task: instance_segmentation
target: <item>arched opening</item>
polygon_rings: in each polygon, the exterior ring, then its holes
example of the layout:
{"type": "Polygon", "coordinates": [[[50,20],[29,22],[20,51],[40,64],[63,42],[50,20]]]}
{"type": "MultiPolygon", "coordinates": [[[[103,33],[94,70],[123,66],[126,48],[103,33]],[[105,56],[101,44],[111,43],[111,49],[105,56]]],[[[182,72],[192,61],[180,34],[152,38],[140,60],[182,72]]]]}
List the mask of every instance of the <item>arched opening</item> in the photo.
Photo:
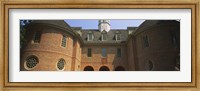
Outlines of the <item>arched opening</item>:
{"type": "Polygon", "coordinates": [[[145,70],[147,71],[149,71],[153,70],[154,65],[152,61],[148,60],[147,60],[145,64],[145,70]]]}
{"type": "Polygon", "coordinates": [[[105,66],[103,66],[98,70],[101,71],[109,71],[109,68],[105,66]]]}
{"type": "Polygon", "coordinates": [[[115,68],[115,71],[125,71],[124,67],[120,66],[119,66],[115,68]]]}
{"type": "Polygon", "coordinates": [[[93,67],[89,66],[86,66],[84,69],[84,71],[94,71],[93,67]]]}

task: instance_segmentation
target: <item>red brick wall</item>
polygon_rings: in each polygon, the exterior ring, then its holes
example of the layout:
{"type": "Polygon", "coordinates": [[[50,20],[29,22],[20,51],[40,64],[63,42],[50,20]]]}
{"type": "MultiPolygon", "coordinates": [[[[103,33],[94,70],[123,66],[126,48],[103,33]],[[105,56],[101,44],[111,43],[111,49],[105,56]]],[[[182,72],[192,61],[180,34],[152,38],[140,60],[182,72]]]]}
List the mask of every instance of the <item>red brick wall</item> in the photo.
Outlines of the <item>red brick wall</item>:
{"type": "Polygon", "coordinates": [[[135,57],[134,52],[136,52],[134,49],[135,44],[134,46],[135,42],[134,44],[133,39],[131,36],[127,43],[127,59],[128,63],[127,67],[128,65],[128,70],[132,70],[131,71],[135,70],[135,65],[136,67],[134,58],[135,57]]]}
{"type": "Polygon", "coordinates": [[[73,49],[73,41],[72,36],[69,35],[64,32],[60,31],[59,29],[45,26],[42,28],[43,26],[37,26],[41,28],[34,28],[33,28],[28,31],[30,31],[28,35],[29,35],[28,40],[29,40],[28,43],[21,56],[21,70],[26,70],[24,67],[24,62],[25,62],[27,57],[31,55],[34,55],[38,57],[39,61],[39,64],[32,70],[49,70],[56,71],[57,69],[57,63],[60,58],[62,58],[64,59],[66,63],[64,71],[65,70],[71,70],[72,55],[73,49]],[[33,43],[33,36],[35,32],[36,31],[42,31],[41,39],[40,43],[33,43]],[[67,36],[67,43],[66,47],[62,47],[61,44],[62,38],[62,34],[66,34],[67,36]]]}
{"type": "Polygon", "coordinates": [[[79,71],[81,67],[81,47],[79,41],[75,40],[73,44],[74,44],[73,47],[73,55],[72,60],[73,58],[72,63],[73,61],[72,66],[72,68],[71,66],[72,71],[79,71]]]}
{"type": "Polygon", "coordinates": [[[175,60],[176,58],[179,54],[179,48],[174,47],[174,46],[172,43],[171,34],[170,36],[170,31],[174,31],[179,32],[180,35],[179,27],[176,27],[173,25],[168,24],[167,26],[165,25],[157,25],[150,28],[145,31],[140,33],[135,36],[136,40],[136,43],[137,55],[139,70],[146,70],[145,67],[146,64],[148,60],[152,61],[154,66],[152,70],[174,70],[175,60]],[[143,42],[144,42],[142,37],[144,36],[147,35],[148,37],[149,43],[149,47],[144,47],[143,42]]]}
{"type": "Polygon", "coordinates": [[[117,66],[123,66],[126,70],[127,68],[127,61],[126,48],[125,46],[113,45],[111,46],[84,46],[82,49],[81,70],[85,70],[83,69],[87,66],[92,66],[95,71],[99,71],[100,67],[105,66],[106,66],[110,69],[109,70],[113,71],[117,66]],[[107,53],[107,57],[102,59],[101,52],[102,54],[102,48],[106,48],[107,53]],[[88,48],[92,48],[92,57],[88,57],[87,54],[88,48]],[[121,57],[117,57],[117,48],[121,48],[122,54],[121,52],[122,56],[121,57]],[[103,61],[105,62],[102,62],[103,61]]]}
{"type": "Polygon", "coordinates": [[[52,26],[51,27],[42,25],[33,27],[29,30],[27,35],[28,43],[26,47],[23,50],[20,56],[20,70],[27,70],[24,65],[27,58],[32,55],[37,56],[39,62],[35,68],[30,70],[53,71],[57,71],[57,63],[62,57],[66,62],[64,70],[69,71],[76,71],[83,70],[87,66],[92,66],[95,71],[99,71],[102,66],[108,67],[112,72],[116,67],[121,66],[125,68],[125,70],[146,70],[146,66],[148,66],[148,60],[153,62],[153,70],[174,70],[175,60],[178,55],[179,55],[180,51],[179,46],[178,48],[173,45],[170,33],[172,31],[177,31],[178,40],[180,40],[180,32],[179,25],[173,25],[167,24],[167,26],[162,24],[163,25],[155,25],[142,32],[138,32],[127,41],[127,44],[115,45],[116,44],[110,45],[81,45],[79,41],[66,32],[52,26]],[[33,36],[36,31],[42,31],[40,43],[33,43],[33,36]],[[66,47],[61,47],[62,38],[62,34],[65,34],[67,37],[67,42],[66,47]],[[149,42],[149,47],[144,47],[143,42],[143,36],[146,36],[147,34],[149,42]],[[106,48],[107,56],[106,58],[102,58],[102,48],[106,48]],[[87,54],[88,48],[92,48],[92,57],[88,57],[87,54]],[[121,57],[117,57],[117,48],[121,48],[121,57]]]}

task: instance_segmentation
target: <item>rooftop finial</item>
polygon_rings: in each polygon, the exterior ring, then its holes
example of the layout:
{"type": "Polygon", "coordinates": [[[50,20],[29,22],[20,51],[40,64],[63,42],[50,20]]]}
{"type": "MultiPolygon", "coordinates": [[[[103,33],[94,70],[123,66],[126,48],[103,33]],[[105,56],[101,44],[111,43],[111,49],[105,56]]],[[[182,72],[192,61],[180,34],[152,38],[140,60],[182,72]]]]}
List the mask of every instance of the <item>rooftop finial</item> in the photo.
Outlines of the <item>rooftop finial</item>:
{"type": "Polygon", "coordinates": [[[100,32],[104,31],[109,32],[110,30],[110,20],[99,20],[99,26],[98,24],[99,28],[99,31],[102,31],[100,32]]]}

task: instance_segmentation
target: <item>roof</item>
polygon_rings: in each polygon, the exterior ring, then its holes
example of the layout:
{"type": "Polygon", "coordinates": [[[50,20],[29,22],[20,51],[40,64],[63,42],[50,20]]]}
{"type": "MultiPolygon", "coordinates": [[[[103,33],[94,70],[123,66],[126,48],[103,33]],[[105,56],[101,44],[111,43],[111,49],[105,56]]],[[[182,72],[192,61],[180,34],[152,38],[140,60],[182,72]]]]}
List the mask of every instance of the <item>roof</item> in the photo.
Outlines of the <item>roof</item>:
{"type": "Polygon", "coordinates": [[[50,24],[54,25],[65,28],[70,29],[71,29],[70,25],[69,25],[63,20],[32,20],[34,21],[30,23],[37,23],[50,24]]]}
{"type": "Polygon", "coordinates": [[[128,31],[124,30],[120,29],[122,30],[109,30],[111,31],[107,32],[107,35],[106,40],[103,41],[101,40],[102,32],[100,32],[100,31],[96,29],[97,30],[94,29],[92,30],[82,30],[81,33],[82,31],[82,36],[81,36],[83,40],[84,43],[102,43],[100,44],[105,43],[125,43],[125,42],[127,39],[128,35],[128,31]],[[88,41],[87,39],[88,33],[92,33],[94,37],[92,41],[88,41]],[[120,34],[120,40],[117,40],[116,42],[115,35],[118,31],[120,34]]]}
{"type": "Polygon", "coordinates": [[[175,20],[145,20],[138,28],[136,31],[137,32],[141,32],[146,30],[146,29],[151,27],[155,25],[164,24],[170,24],[168,23],[173,24],[179,24],[181,23],[175,20]]]}
{"type": "Polygon", "coordinates": [[[29,26],[36,24],[37,26],[37,24],[41,25],[44,24],[49,26],[53,26],[62,30],[69,33],[70,34],[74,37],[77,37],[81,43],[83,42],[81,36],[80,38],[80,34],[72,29],[71,28],[64,20],[33,20],[29,26]]]}
{"type": "Polygon", "coordinates": [[[63,20],[35,20],[31,23],[42,24],[46,24],[55,25],[61,27],[63,30],[72,34],[75,36],[76,36],[84,43],[88,44],[93,43],[97,44],[99,43],[103,44],[112,43],[118,43],[116,44],[124,43],[126,42],[129,35],[130,34],[136,34],[140,32],[144,31],[149,28],[155,25],[164,24],[180,24],[180,22],[173,20],[147,20],[144,22],[138,27],[127,27],[127,29],[112,29],[108,32],[105,33],[107,33],[107,37],[106,40],[103,41],[101,40],[102,32],[97,29],[83,29],[80,27],[71,27],[63,20]],[[92,33],[94,37],[92,41],[88,41],[87,39],[89,31],[90,32],[92,33]],[[118,31],[120,34],[120,40],[116,40],[115,37],[115,36],[118,31]],[[72,31],[69,31],[70,30],[72,31]]]}

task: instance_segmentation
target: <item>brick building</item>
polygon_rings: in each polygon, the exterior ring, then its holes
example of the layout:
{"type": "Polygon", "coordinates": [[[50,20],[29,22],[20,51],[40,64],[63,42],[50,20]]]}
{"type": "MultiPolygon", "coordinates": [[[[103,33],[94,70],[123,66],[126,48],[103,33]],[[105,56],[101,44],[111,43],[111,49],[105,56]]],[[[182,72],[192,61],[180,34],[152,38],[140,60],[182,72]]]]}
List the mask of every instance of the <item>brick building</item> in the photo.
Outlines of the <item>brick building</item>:
{"type": "Polygon", "coordinates": [[[127,29],[110,29],[110,25],[109,20],[99,20],[99,29],[83,29],[80,27],[72,27],[62,20],[36,20],[29,24],[27,29],[26,44],[21,50],[20,69],[22,71],[143,71],[147,70],[160,71],[167,71],[180,70],[180,22],[173,20],[147,20],[142,23],[139,27],[127,27],[127,29]]]}

